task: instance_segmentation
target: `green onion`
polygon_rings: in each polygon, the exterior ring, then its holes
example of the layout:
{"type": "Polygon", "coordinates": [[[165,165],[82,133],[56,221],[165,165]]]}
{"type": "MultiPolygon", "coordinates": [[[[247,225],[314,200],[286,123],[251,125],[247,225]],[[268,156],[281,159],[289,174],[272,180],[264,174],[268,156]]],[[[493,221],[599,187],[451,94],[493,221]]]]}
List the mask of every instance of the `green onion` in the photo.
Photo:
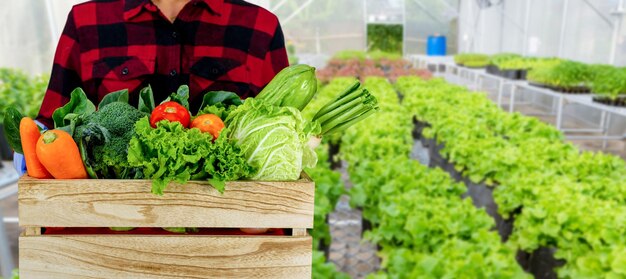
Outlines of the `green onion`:
{"type": "Polygon", "coordinates": [[[362,96],[356,95],[356,98],[343,104],[338,104],[334,109],[330,110],[325,114],[321,115],[321,116],[315,120],[321,123],[322,124],[327,121],[327,120],[336,118],[336,117],[345,113],[345,111],[357,106],[360,104],[365,103],[367,100],[367,96],[362,96]]]}
{"type": "Polygon", "coordinates": [[[348,101],[355,99],[355,97],[360,96],[359,92],[357,90],[360,86],[360,84],[357,80],[354,84],[349,87],[343,92],[340,94],[338,98],[322,107],[314,117],[314,120],[318,118],[322,115],[326,114],[330,111],[335,109],[339,106],[348,101]]]}
{"type": "Polygon", "coordinates": [[[368,117],[378,111],[378,107],[377,109],[370,110],[360,115],[340,124],[323,133],[324,135],[328,135],[333,133],[340,132],[344,131],[344,130],[368,117]]]}
{"type": "Polygon", "coordinates": [[[325,135],[342,131],[362,120],[366,118],[378,110],[378,100],[365,89],[360,88],[360,83],[356,82],[339,95],[336,99],[323,106],[313,118],[313,121],[317,121],[320,125],[322,129],[321,135],[325,135]]]}

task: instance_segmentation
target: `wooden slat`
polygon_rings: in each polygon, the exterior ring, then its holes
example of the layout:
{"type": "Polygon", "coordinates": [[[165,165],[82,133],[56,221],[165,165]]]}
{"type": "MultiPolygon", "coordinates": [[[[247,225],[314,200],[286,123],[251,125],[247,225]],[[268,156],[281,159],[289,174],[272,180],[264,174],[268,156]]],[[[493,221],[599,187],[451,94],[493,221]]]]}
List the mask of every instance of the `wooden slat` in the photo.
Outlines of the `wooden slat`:
{"type": "Polygon", "coordinates": [[[35,236],[19,237],[19,247],[20,277],[25,278],[44,278],[49,279],[64,278],[311,278],[312,246],[312,237],[283,237],[211,236],[146,236],[108,235],[106,236],[35,236]]]}
{"type": "Polygon", "coordinates": [[[34,236],[41,235],[41,227],[27,227],[25,228],[24,229],[24,235],[29,236],[34,236]]]}
{"type": "Polygon", "coordinates": [[[157,196],[151,193],[151,182],[144,180],[43,180],[24,177],[19,181],[19,218],[20,226],[59,227],[200,227],[227,228],[248,227],[271,228],[312,228],[313,222],[315,185],[304,173],[301,180],[292,182],[268,182],[242,181],[228,182],[223,196],[207,183],[199,182],[191,182],[184,185],[170,184],[163,196],[157,196]]]}
{"type": "Polygon", "coordinates": [[[307,229],[295,228],[293,229],[292,230],[292,235],[295,236],[306,236],[307,234],[307,229]]]}

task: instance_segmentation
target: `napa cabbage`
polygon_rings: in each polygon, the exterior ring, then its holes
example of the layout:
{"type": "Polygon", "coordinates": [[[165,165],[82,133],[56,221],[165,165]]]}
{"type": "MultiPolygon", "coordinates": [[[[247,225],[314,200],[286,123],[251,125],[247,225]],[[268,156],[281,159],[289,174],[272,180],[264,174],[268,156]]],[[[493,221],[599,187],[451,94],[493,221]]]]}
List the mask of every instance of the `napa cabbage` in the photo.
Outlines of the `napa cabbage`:
{"type": "Polygon", "coordinates": [[[318,161],[315,152],[307,145],[311,136],[319,134],[321,130],[320,125],[316,122],[308,122],[297,108],[275,106],[258,99],[248,99],[241,105],[231,112],[226,120],[226,124],[229,128],[228,135],[229,139],[235,141],[244,153],[250,165],[256,170],[247,178],[254,180],[277,181],[299,180],[301,171],[305,167],[314,167],[318,161]]]}

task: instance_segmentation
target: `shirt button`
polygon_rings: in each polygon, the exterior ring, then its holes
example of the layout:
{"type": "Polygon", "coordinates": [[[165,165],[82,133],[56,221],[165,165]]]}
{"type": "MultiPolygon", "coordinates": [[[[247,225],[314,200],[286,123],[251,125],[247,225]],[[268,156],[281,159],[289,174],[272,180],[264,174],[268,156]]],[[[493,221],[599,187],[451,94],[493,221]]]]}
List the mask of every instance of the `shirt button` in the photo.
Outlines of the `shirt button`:
{"type": "Polygon", "coordinates": [[[174,38],[177,38],[178,35],[176,31],[175,30],[172,34],[173,39],[174,38]]]}
{"type": "Polygon", "coordinates": [[[170,76],[172,76],[172,77],[177,75],[177,71],[175,70],[171,70],[170,72],[170,76]]]}
{"type": "Polygon", "coordinates": [[[129,71],[127,67],[126,67],[122,69],[121,73],[122,75],[126,75],[130,72],[129,71]]]}

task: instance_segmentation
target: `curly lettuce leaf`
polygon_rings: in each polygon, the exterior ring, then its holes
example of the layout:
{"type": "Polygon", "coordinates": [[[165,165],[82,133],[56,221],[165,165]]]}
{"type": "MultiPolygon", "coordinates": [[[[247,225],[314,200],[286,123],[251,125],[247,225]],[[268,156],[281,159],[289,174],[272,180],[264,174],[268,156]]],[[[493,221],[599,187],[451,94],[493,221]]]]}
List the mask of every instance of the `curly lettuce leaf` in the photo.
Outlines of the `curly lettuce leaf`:
{"type": "Polygon", "coordinates": [[[226,136],[220,136],[214,143],[212,136],[197,129],[185,129],[180,123],[163,121],[158,123],[154,130],[151,126],[146,116],[135,124],[135,134],[131,140],[128,153],[128,162],[132,167],[141,167],[144,177],[153,180],[152,192],[158,195],[162,195],[167,186],[171,182],[183,184],[192,179],[200,179],[209,180],[214,187],[220,192],[224,191],[225,181],[237,180],[250,174],[253,170],[247,163],[243,153],[234,143],[227,140],[226,136]]]}

